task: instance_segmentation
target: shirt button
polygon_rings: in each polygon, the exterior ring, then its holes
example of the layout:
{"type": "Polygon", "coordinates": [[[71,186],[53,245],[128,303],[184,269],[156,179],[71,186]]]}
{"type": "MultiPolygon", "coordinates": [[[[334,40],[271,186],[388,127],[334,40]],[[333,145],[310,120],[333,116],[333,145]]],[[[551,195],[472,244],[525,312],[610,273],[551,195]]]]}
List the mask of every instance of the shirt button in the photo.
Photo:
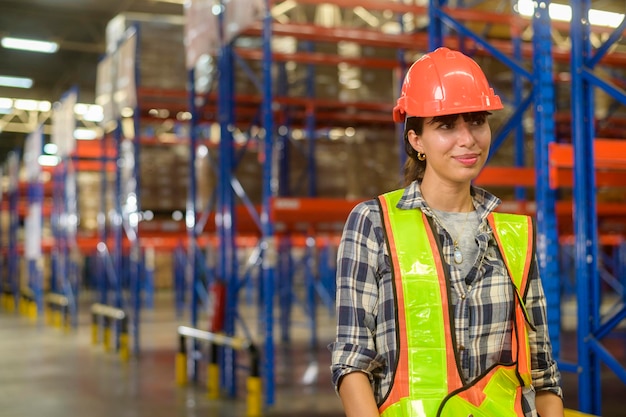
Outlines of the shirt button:
{"type": "Polygon", "coordinates": [[[461,297],[461,299],[465,299],[466,298],[466,294],[462,294],[461,297]]]}
{"type": "Polygon", "coordinates": [[[459,351],[463,351],[465,350],[465,346],[463,345],[459,345],[458,348],[459,351]]]}

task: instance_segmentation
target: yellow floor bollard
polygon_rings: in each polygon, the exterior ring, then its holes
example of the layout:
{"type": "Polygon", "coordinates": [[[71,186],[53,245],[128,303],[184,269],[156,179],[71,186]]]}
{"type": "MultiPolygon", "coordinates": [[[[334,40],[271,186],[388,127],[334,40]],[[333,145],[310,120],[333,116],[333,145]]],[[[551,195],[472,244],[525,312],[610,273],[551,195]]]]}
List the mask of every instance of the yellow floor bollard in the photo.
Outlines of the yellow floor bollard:
{"type": "Polygon", "coordinates": [[[120,346],[119,350],[120,358],[125,361],[128,361],[130,357],[129,341],[129,337],[128,333],[121,333],[120,336],[120,346]]]}
{"type": "Polygon", "coordinates": [[[96,346],[98,343],[98,324],[96,320],[94,319],[91,324],[91,339],[92,345],[96,346]]]}
{"type": "Polygon", "coordinates": [[[261,378],[257,376],[250,376],[247,380],[247,417],[260,417],[262,414],[262,387],[261,378]]]}
{"type": "Polygon", "coordinates": [[[175,373],[176,381],[177,385],[181,386],[185,386],[187,382],[187,365],[186,344],[186,340],[184,336],[180,335],[179,338],[179,350],[177,353],[175,361],[175,373]]]}
{"type": "Polygon", "coordinates": [[[110,344],[111,342],[111,330],[108,326],[103,329],[103,342],[104,350],[107,352],[111,350],[110,344]]]}
{"type": "Polygon", "coordinates": [[[187,381],[187,375],[186,370],[187,358],[185,352],[178,352],[176,355],[175,374],[176,372],[176,383],[180,386],[185,386],[187,381]]]}
{"type": "Polygon", "coordinates": [[[15,300],[14,297],[10,296],[8,296],[6,300],[6,308],[7,312],[12,313],[14,313],[16,310],[15,300]]]}
{"type": "Polygon", "coordinates": [[[218,399],[220,390],[219,389],[219,367],[217,363],[208,363],[207,368],[207,394],[209,399],[218,399]]]}
{"type": "Polygon", "coordinates": [[[28,316],[31,320],[36,321],[38,317],[38,307],[36,302],[34,301],[30,301],[27,306],[28,310],[28,316]]]}

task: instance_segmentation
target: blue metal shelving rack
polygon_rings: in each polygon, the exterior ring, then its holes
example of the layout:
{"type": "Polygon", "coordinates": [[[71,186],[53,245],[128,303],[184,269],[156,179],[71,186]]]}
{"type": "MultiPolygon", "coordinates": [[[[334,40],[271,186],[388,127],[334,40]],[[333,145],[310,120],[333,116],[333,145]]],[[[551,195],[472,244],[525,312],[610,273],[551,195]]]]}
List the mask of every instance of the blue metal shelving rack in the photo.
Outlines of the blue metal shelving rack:
{"type": "MultiPolygon", "coordinates": [[[[549,145],[555,141],[555,94],[549,2],[538,2],[531,22],[533,33],[531,61],[524,61],[521,34],[512,31],[511,55],[500,50],[498,46],[468,28],[461,19],[455,18],[454,9],[446,0],[430,0],[428,10],[430,21],[428,28],[429,50],[445,44],[450,34],[458,36],[460,48],[467,44],[476,46],[510,69],[513,75],[513,112],[494,135],[493,153],[512,135],[515,141],[515,165],[525,166],[523,115],[532,110],[535,122],[534,143],[536,181],[535,192],[538,253],[538,262],[548,301],[548,322],[555,355],[560,359],[561,307],[561,274],[559,262],[559,241],[556,208],[557,193],[549,185],[549,145]]],[[[581,386],[580,394],[582,411],[597,412],[600,357],[623,379],[624,369],[615,366],[597,341],[609,331],[609,327],[626,314],[622,311],[609,323],[598,325],[598,304],[584,305],[598,297],[596,260],[597,245],[596,218],[593,181],[585,173],[593,171],[593,151],[590,144],[592,140],[593,101],[589,92],[591,84],[602,88],[618,100],[624,100],[623,92],[612,89],[585,68],[593,68],[624,30],[624,22],[593,57],[589,54],[589,37],[584,28],[572,23],[572,40],[578,52],[572,54],[573,91],[573,131],[578,132],[574,142],[581,151],[577,152],[577,183],[586,185],[576,187],[575,203],[577,208],[577,259],[579,301],[582,307],[578,318],[586,323],[578,332],[578,347],[581,357],[578,364],[559,363],[563,370],[580,372],[581,386]],[[588,339],[593,330],[596,337],[588,339]]],[[[262,81],[254,83],[262,88],[262,120],[263,184],[262,208],[259,218],[262,236],[260,246],[262,315],[260,319],[264,340],[264,378],[266,406],[274,403],[274,291],[281,272],[277,270],[277,257],[284,262],[269,213],[271,199],[275,194],[284,195],[290,192],[286,172],[290,167],[281,159],[279,189],[273,190],[272,185],[275,126],[272,105],[274,90],[272,75],[272,20],[269,10],[272,3],[268,0],[261,38],[263,47],[262,81]]],[[[227,297],[227,320],[234,320],[237,313],[237,290],[242,287],[238,277],[235,239],[236,216],[232,186],[234,179],[233,139],[235,86],[233,76],[237,59],[231,43],[220,46],[218,106],[221,132],[217,213],[221,220],[218,224],[218,273],[231,289],[227,297]]],[[[314,153],[315,113],[308,114],[305,127],[309,148],[309,168],[314,166],[311,159],[314,153]]],[[[589,1],[580,0],[572,3],[575,18],[589,8],[589,1]]],[[[315,172],[310,170],[309,195],[315,196],[315,172]]],[[[227,355],[225,365],[234,373],[235,356],[227,355]]],[[[515,195],[520,200],[527,198],[524,189],[518,188],[515,195]]],[[[226,386],[234,389],[234,374],[227,378],[226,386]]],[[[284,132],[278,132],[278,145],[285,142],[284,132]]],[[[234,333],[234,321],[227,323],[227,330],[234,333]]],[[[287,89],[278,79],[278,93],[287,89]]],[[[304,49],[311,48],[311,40],[301,44],[304,49]]],[[[311,80],[315,71],[311,65],[308,72],[311,80]]],[[[307,86],[308,96],[313,96],[312,86],[307,86]]],[[[286,317],[281,316],[281,323],[284,329],[286,317]]],[[[456,2],[459,8],[468,2],[456,2]]]]}
{"type": "Polygon", "coordinates": [[[594,146],[595,134],[594,122],[595,118],[594,88],[600,88],[623,105],[626,104],[626,93],[603,80],[594,74],[594,70],[611,47],[622,35],[626,27],[625,18],[601,46],[594,50],[591,41],[591,34],[588,13],[591,8],[591,0],[577,0],[571,2],[572,16],[570,35],[572,41],[571,56],[571,67],[572,127],[574,154],[574,214],[576,281],[576,289],[578,310],[577,331],[579,402],[581,411],[601,415],[601,384],[600,371],[603,363],[626,384],[626,368],[616,360],[602,344],[602,339],[615,329],[618,324],[626,318],[626,305],[609,317],[602,317],[599,312],[602,298],[600,283],[598,248],[598,220],[595,176],[590,174],[595,172],[594,146]]]}
{"type": "MultiPolygon", "coordinates": [[[[134,45],[134,49],[129,51],[133,72],[125,75],[134,78],[127,81],[136,88],[133,92],[135,99],[132,107],[133,115],[131,121],[133,135],[126,135],[122,127],[121,103],[115,102],[116,109],[111,121],[116,124],[111,134],[102,137],[101,210],[98,215],[98,291],[98,302],[124,311],[130,319],[130,330],[132,334],[132,351],[136,356],[140,350],[140,315],[142,303],[142,278],[144,269],[139,227],[141,213],[140,198],[140,156],[141,144],[139,99],[136,89],[140,83],[138,59],[140,55],[140,25],[133,23],[117,41],[117,49],[110,56],[119,57],[121,47],[129,48],[134,45]],[[116,165],[113,189],[112,211],[107,213],[108,184],[107,171],[107,142],[112,139],[114,143],[116,165]],[[124,259],[124,240],[129,242],[128,256],[124,259]],[[125,153],[122,149],[123,143],[131,149],[125,153]],[[128,288],[128,297],[124,294],[128,288]]],[[[119,348],[121,329],[119,323],[115,329],[115,345],[119,348]]],[[[125,86],[118,86],[116,80],[110,80],[116,88],[129,88],[125,86]]],[[[114,100],[114,94],[111,94],[110,100],[114,100]]]]}
{"type": "MultiPolygon", "coordinates": [[[[75,328],[78,324],[79,296],[80,281],[77,248],[77,230],[79,218],[77,203],[78,195],[74,163],[70,154],[73,150],[74,140],[73,136],[65,137],[58,137],[54,135],[52,141],[58,145],[59,164],[54,168],[52,176],[52,204],[50,220],[50,224],[55,243],[50,254],[51,263],[50,292],[64,297],[67,302],[67,324],[75,328]]],[[[62,95],[59,113],[72,112],[70,117],[59,123],[69,123],[60,127],[61,131],[65,134],[72,134],[76,124],[73,107],[77,100],[79,93],[78,88],[74,86],[62,95]]]]}
{"type": "Polygon", "coordinates": [[[18,237],[19,221],[18,205],[19,199],[19,165],[20,153],[16,150],[9,152],[7,160],[7,174],[9,181],[9,185],[7,191],[8,205],[8,215],[9,221],[7,233],[7,267],[5,279],[6,285],[9,292],[7,302],[13,310],[19,309],[19,294],[20,290],[19,275],[18,237]]]}

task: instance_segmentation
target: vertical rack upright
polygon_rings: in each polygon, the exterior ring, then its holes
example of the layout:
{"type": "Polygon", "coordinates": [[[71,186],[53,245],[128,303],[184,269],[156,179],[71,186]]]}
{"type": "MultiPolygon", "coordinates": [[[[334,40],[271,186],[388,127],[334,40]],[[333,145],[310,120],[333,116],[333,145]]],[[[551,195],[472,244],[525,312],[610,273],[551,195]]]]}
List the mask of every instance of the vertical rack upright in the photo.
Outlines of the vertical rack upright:
{"type": "Polygon", "coordinates": [[[599,271],[597,190],[595,174],[595,111],[594,88],[599,88],[624,105],[626,101],[626,92],[603,80],[594,73],[594,68],[605,56],[611,47],[623,34],[626,27],[626,17],[601,46],[594,50],[591,39],[590,16],[591,0],[577,0],[571,2],[572,16],[570,35],[572,42],[571,54],[572,138],[574,153],[574,225],[575,237],[576,289],[578,310],[577,321],[577,336],[579,400],[580,411],[601,415],[601,364],[607,365],[626,385],[626,369],[602,344],[602,338],[614,329],[626,316],[626,307],[622,306],[621,310],[604,321],[600,313],[601,295],[601,282],[599,271]]]}

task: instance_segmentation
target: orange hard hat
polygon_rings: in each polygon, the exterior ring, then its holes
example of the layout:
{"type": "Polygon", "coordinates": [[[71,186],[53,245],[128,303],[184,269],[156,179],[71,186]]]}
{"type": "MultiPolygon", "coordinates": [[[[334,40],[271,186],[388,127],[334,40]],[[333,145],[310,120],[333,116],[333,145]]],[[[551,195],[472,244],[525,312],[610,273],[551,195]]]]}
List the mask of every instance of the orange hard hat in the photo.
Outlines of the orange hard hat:
{"type": "Polygon", "coordinates": [[[393,118],[395,122],[403,122],[406,116],[431,117],[481,111],[498,110],[504,108],[499,98],[490,87],[483,71],[475,61],[460,52],[441,47],[432,52],[425,55],[412,64],[405,77],[402,87],[401,94],[393,111],[393,118]]]}

